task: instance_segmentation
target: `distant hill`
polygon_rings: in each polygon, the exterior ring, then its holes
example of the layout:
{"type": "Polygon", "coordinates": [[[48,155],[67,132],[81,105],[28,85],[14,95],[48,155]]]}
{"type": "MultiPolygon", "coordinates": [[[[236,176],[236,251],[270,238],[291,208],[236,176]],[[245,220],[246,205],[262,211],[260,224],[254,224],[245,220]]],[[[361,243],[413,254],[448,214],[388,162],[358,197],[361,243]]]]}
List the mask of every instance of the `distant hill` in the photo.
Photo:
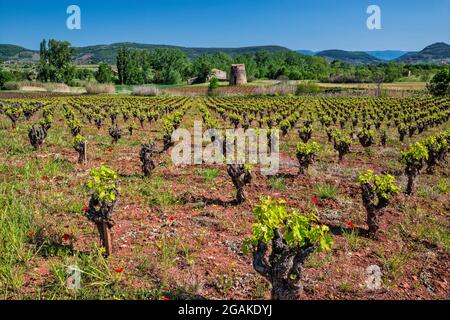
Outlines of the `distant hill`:
{"type": "Polygon", "coordinates": [[[0,44],[0,61],[4,61],[31,62],[39,60],[39,54],[37,51],[29,50],[19,46],[7,44],[0,44]]]}
{"type": "Polygon", "coordinates": [[[341,50],[328,50],[319,52],[315,52],[310,50],[297,50],[296,52],[304,55],[311,56],[320,56],[324,57],[329,61],[338,60],[347,62],[353,64],[366,64],[381,63],[384,61],[391,61],[407,53],[407,51],[388,50],[380,51],[354,52],[347,51],[341,50]],[[377,61],[371,58],[372,57],[378,59],[377,61]],[[368,54],[370,57],[367,57],[364,53],[368,54]]]}
{"type": "Polygon", "coordinates": [[[366,53],[376,58],[387,61],[391,61],[396,59],[410,52],[405,51],[391,50],[390,50],[386,50],[382,51],[367,51],[366,53]]]}
{"type": "MultiPolygon", "coordinates": [[[[410,52],[389,50],[381,51],[370,51],[366,52],[358,51],[330,50],[316,52],[309,50],[297,50],[298,53],[309,56],[319,56],[324,58],[330,62],[337,60],[352,64],[375,64],[384,63],[387,61],[393,61],[411,64],[450,64],[450,45],[443,43],[436,43],[419,52],[410,52]]],[[[153,50],[157,48],[174,48],[179,49],[185,52],[189,58],[194,58],[203,54],[213,54],[217,52],[223,52],[233,56],[241,54],[252,53],[264,50],[270,52],[280,52],[291,51],[290,49],[280,46],[258,46],[234,48],[194,48],[166,45],[130,43],[125,42],[106,45],[97,45],[75,48],[74,62],[80,64],[96,64],[102,62],[113,64],[115,62],[118,50],[122,45],[131,48],[145,50],[153,50]]],[[[25,62],[35,62],[39,60],[39,51],[31,50],[19,46],[8,44],[0,44],[0,61],[25,62]]]]}
{"type": "Polygon", "coordinates": [[[327,61],[331,62],[336,60],[352,64],[359,64],[357,65],[366,64],[377,64],[386,62],[382,60],[372,56],[365,52],[350,51],[338,50],[328,50],[322,51],[316,54],[316,56],[324,57],[327,61]]]}
{"type": "MultiPolygon", "coordinates": [[[[135,49],[148,50],[153,50],[157,48],[174,48],[179,49],[185,52],[189,58],[194,58],[203,54],[213,54],[217,52],[224,52],[233,56],[241,54],[254,53],[264,50],[270,52],[291,51],[290,49],[279,46],[260,46],[233,48],[192,48],[176,46],[130,43],[117,43],[109,45],[98,45],[83,47],[79,47],[75,48],[74,62],[80,64],[94,64],[102,62],[109,63],[115,63],[117,54],[120,47],[124,46],[135,49]]],[[[39,52],[31,50],[18,46],[6,44],[0,44],[0,61],[30,62],[39,60],[39,52]]]]}
{"type": "Polygon", "coordinates": [[[440,43],[436,43],[429,46],[419,52],[411,53],[402,56],[394,61],[410,64],[450,64],[450,45],[445,43],[441,42],[440,43]]]}
{"type": "Polygon", "coordinates": [[[309,50],[298,50],[295,52],[308,56],[315,56],[316,54],[316,52],[309,50]]]}
{"type": "Polygon", "coordinates": [[[235,48],[193,48],[165,45],[144,44],[132,43],[117,43],[109,45],[100,45],[76,48],[76,53],[74,59],[76,63],[84,64],[104,62],[107,63],[115,63],[117,54],[120,47],[125,46],[129,48],[145,50],[153,50],[157,48],[173,48],[183,50],[189,58],[194,58],[203,54],[213,54],[219,52],[223,52],[233,56],[236,55],[250,53],[255,53],[264,50],[269,52],[290,51],[290,49],[279,46],[259,46],[235,48]]]}

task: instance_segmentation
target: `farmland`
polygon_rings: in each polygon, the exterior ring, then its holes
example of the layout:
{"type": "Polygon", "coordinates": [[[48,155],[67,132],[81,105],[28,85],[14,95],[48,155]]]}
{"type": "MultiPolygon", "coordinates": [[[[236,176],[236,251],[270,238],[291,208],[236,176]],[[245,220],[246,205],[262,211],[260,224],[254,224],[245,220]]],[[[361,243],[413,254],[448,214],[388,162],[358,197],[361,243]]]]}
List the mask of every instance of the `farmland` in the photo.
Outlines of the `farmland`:
{"type": "MultiPolygon", "coordinates": [[[[425,96],[412,98],[253,96],[190,97],[186,96],[134,97],[130,96],[78,96],[17,94],[0,98],[0,292],[3,299],[175,299],[181,298],[271,299],[271,285],[252,265],[259,249],[243,250],[248,239],[261,242],[251,225],[258,223],[256,212],[264,209],[264,199],[276,199],[278,207],[293,208],[292,216],[312,214],[314,223],[324,227],[321,249],[310,253],[303,265],[301,299],[449,299],[450,183],[448,162],[450,99],[425,96]],[[231,177],[230,167],[223,164],[174,165],[171,156],[174,145],[170,135],[178,128],[192,131],[197,120],[206,128],[227,128],[279,130],[280,169],[275,175],[261,175],[258,164],[244,169],[246,178],[241,189],[231,177]],[[110,253],[107,257],[95,223],[88,215],[95,214],[96,174],[109,176],[121,181],[105,193],[113,204],[110,253]],[[67,290],[66,268],[72,264],[82,269],[81,290],[67,290]],[[381,287],[370,291],[366,284],[368,267],[375,265],[381,269],[381,287]]],[[[100,191],[96,200],[101,206],[103,195],[100,191]]]]}

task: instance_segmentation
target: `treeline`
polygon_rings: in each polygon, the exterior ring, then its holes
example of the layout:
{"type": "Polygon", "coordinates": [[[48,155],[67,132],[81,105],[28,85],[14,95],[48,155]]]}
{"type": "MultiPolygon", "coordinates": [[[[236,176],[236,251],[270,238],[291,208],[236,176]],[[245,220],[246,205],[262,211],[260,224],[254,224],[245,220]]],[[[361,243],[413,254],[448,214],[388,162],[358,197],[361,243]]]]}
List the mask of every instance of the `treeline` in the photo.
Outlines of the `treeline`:
{"type": "Polygon", "coordinates": [[[232,63],[245,63],[247,74],[249,80],[264,79],[315,80],[325,82],[355,83],[381,81],[386,82],[392,82],[407,78],[423,81],[429,81],[431,76],[441,68],[431,65],[406,65],[392,62],[378,65],[353,65],[338,61],[327,63],[325,59],[318,57],[301,55],[295,52],[277,52],[271,53],[263,51],[252,54],[246,54],[231,56],[221,52],[211,55],[203,55],[190,61],[182,50],[174,49],[158,49],[151,51],[121,48],[117,56],[118,83],[130,85],[150,83],[171,84],[179,83],[195,77],[200,82],[205,82],[214,68],[228,72],[232,63]]]}
{"type": "MultiPolygon", "coordinates": [[[[40,46],[40,59],[37,69],[37,79],[44,82],[63,82],[70,85],[77,85],[76,79],[88,81],[95,79],[101,83],[114,83],[128,85],[136,85],[153,83],[160,84],[174,84],[185,83],[187,79],[196,78],[199,83],[207,80],[211,72],[215,68],[228,72],[232,63],[245,63],[249,81],[257,79],[315,80],[325,82],[354,83],[379,81],[386,82],[398,81],[404,79],[427,81],[441,69],[437,66],[427,65],[406,65],[392,62],[378,65],[352,65],[347,63],[336,61],[329,63],[322,57],[306,56],[292,51],[276,52],[261,51],[256,53],[243,54],[231,56],[221,52],[210,55],[203,55],[191,60],[187,56],[184,52],[178,49],[166,48],[158,48],[152,51],[127,48],[123,47],[119,49],[117,57],[117,71],[109,64],[100,64],[96,72],[86,68],[76,68],[72,62],[74,50],[69,42],[53,40],[47,42],[43,40],[40,46]]],[[[25,76],[29,79],[31,75],[13,74],[3,71],[0,75],[0,82],[19,80],[25,76]]]]}

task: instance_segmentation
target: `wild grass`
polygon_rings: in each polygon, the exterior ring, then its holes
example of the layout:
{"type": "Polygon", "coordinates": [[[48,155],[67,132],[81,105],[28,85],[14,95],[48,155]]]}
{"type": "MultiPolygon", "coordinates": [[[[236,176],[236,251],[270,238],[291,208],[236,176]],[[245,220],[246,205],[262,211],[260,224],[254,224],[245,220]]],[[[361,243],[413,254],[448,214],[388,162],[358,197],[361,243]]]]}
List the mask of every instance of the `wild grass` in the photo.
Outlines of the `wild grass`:
{"type": "Polygon", "coordinates": [[[24,81],[14,82],[8,82],[4,84],[5,89],[8,90],[23,90],[27,88],[34,88],[41,89],[38,91],[57,92],[59,91],[62,92],[70,91],[70,87],[66,84],[62,83],[48,82],[33,81],[23,80],[24,81]]]}
{"type": "Polygon", "coordinates": [[[218,169],[214,168],[205,168],[207,169],[199,170],[199,174],[202,176],[205,181],[205,182],[209,183],[216,179],[216,178],[220,176],[220,172],[218,169]]]}
{"type": "Polygon", "coordinates": [[[450,232],[444,223],[439,221],[435,215],[427,213],[426,211],[421,209],[405,208],[403,211],[405,217],[403,221],[399,226],[400,232],[409,236],[413,237],[413,239],[426,241],[450,251],[450,232]]]}
{"type": "Polygon", "coordinates": [[[348,231],[344,230],[342,234],[346,240],[346,241],[349,246],[351,251],[355,251],[359,249],[364,243],[363,239],[359,236],[358,232],[354,229],[352,231],[348,231]]]}
{"type": "Polygon", "coordinates": [[[334,199],[337,197],[338,191],[338,187],[334,185],[326,183],[324,184],[318,184],[315,188],[316,195],[321,199],[334,199]]]}
{"type": "Polygon", "coordinates": [[[285,180],[281,177],[271,176],[268,180],[268,182],[272,190],[283,191],[285,191],[287,187],[286,186],[285,180]]]}
{"type": "Polygon", "coordinates": [[[383,282],[391,282],[389,281],[395,282],[399,278],[402,273],[404,268],[412,257],[412,253],[405,249],[398,252],[389,253],[385,252],[384,248],[380,247],[377,253],[380,260],[383,272],[383,277],[385,281],[383,282]]]}
{"type": "Polygon", "coordinates": [[[34,250],[27,245],[28,237],[33,233],[33,208],[31,202],[24,199],[20,194],[25,192],[29,188],[27,184],[22,182],[6,182],[4,181],[0,183],[0,284],[1,282],[0,291],[4,298],[17,291],[24,285],[24,273],[27,267],[27,262],[34,256],[34,250]]]}
{"type": "Polygon", "coordinates": [[[143,86],[138,86],[133,88],[132,94],[136,96],[157,96],[161,95],[161,91],[158,87],[151,85],[147,85],[143,86]]]}
{"type": "Polygon", "coordinates": [[[90,94],[114,94],[116,93],[115,86],[112,84],[107,84],[91,83],[87,83],[85,87],[87,93],[90,94]]]}

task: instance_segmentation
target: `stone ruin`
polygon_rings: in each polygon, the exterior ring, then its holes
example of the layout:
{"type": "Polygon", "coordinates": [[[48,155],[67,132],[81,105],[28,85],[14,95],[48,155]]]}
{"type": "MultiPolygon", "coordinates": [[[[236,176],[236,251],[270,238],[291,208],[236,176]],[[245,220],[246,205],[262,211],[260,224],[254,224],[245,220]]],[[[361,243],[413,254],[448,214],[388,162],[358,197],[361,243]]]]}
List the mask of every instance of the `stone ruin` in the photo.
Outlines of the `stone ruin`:
{"type": "Polygon", "coordinates": [[[232,64],[230,74],[230,78],[229,82],[231,86],[238,85],[246,84],[247,82],[247,78],[246,73],[245,64],[232,64]]]}

